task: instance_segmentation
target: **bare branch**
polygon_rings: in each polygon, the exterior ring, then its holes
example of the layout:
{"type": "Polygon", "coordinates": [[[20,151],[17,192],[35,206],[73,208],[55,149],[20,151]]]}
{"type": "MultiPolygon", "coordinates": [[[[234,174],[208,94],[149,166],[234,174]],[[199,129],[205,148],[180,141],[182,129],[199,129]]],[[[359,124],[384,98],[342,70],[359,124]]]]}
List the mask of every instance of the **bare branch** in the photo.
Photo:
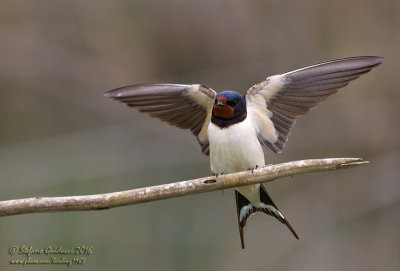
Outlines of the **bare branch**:
{"type": "Polygon", "coordinates": [[[0,203],[0,216],[8,216],[21,214],[45,212],[59,212],[72,211],[95,210],[105,209],[128,205],[189,195],[236,187],[245,185],[271,181],[280,178],[299,174],[332,170],[341,169],[370,163],[359,158],[328,158],[326,159],[315,159],[295,161],[274,165],[269,165],[252,171],[247,171],[208,177],[161,185],[118,192],[94,195],[59,197],[39,197],[2,201],[0,203]]]}

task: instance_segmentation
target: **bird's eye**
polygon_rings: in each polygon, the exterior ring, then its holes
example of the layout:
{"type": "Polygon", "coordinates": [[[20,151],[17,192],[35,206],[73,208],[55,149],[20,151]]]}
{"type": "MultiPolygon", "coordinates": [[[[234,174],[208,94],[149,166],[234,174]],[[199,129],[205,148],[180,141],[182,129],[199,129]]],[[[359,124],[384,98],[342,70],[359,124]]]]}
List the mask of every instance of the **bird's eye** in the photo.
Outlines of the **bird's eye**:
{"type": "Polygon", "coordinates": [[[233,100],[228,100],[226,104],[233,107],[236,106],[237,102],[233,100]]]}

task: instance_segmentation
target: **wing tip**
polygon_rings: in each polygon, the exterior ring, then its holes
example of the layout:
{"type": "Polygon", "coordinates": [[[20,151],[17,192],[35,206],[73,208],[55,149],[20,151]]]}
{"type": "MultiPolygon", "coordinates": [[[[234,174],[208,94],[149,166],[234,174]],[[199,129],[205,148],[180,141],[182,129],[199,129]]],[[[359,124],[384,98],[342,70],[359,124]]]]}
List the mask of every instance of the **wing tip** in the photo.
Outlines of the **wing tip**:
{"type": "Polygon", "coordinates": [[[103,94],[106,97],[115,99],[122,98],[130,96],[139,96],[144,94],[144,93],[149,95],[154,94],[158,94],[162,93],[168,89],[176,94],[180,92],[184,89],[190,85],[177,84],[161,83],[144,83],[140,84],[129,85],[118,88],[108,91],[103,94]]]}
{"type": "Polygon", "coordinates": [[[381,64],[383,62],[384,58],[385,57],[380,56],[364,55],[362,56],[358,56],[348,57],[336,59],[329,61],[321,63],[320,64],[328,63],[333,62],[349,60],[359,60],[363,59],[366,60],[370,60],[372,65],[376,64],[377,65],[381,64]]]}
{"type": "Polygon", "coordinates": [[[384,61],[384,57],[380,56],[366,56],[362,58],[369,58],[367,59],[371,60],[371,66],[375,67],[379,65],[384,61]]]}
{"type": "MultiPolygon", "coordinates": [[[[356,56],[354,57],[350,57],[334,60],[331,62],[350,61],[354,61],[359,63],[360,67],[370,68],[367,72],[371,69],[380,65],[384,61],[384,57],[380,56],[356,56]],[[358,62],[358,61],[362,61],[363,62],[358,62]]],[[[320,63],[323,64],[325,63],[320,63]]]]}
{"type": "Polygon", "coordinates": [[[114,99],[119,96],[118,95],[119,92],[115,90],[111,90],[106,92],[102,95],[108,98],[112,98],[114,99]]]}
{"type": "MultiPolygon", "coordinates": [[[[140,87],[143,85],[127,85],[129,86],[125,86],[110,90],[104,93],[103,95],[108,98],[116,99],[121,98],[125,96],[128,96],[132,94],[130,90],[134,89],[138,87],[140,87]]],[[[150,85],[149,83],[148,85],[150,85]]]]}

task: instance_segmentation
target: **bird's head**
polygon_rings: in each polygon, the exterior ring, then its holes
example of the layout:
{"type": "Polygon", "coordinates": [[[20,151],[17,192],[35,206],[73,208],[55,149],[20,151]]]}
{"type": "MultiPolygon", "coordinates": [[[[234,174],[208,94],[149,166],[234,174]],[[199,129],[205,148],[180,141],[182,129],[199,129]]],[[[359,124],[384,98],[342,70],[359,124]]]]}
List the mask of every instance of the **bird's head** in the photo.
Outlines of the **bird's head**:
{"type": "Polygon", "coordinates": [[[216,124],[221,127],[226,127],[230,125],[241,121],[245,119],[247,114],[246,107],[246,102],[244,97],[240,94],[236,92],[232,91],[223,91],[216,96],[213,107],[212,116],[212,121],[216,124]]]}

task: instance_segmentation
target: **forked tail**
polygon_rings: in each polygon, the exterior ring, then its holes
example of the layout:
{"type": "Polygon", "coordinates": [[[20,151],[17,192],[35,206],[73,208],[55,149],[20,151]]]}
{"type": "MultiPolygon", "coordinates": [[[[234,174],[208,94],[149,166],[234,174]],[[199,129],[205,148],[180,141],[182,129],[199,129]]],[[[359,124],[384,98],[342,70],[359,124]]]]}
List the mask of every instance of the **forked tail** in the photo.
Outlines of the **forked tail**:
{"type": "Polygon", "coordinates": [[[236,190],[235,191],[237,211],[238,222],[240,234],[242,248],[244,249],[244,241],[243,228],[245,227],[247,219],[254,213],[259,212],[272,216],[279,220],[283,224],[285,224],[294,235],[296,239],[300,239],[296,233],[287,220],[282,214],[277,207],[268,194],[266,190],[262,184],[260,184],[259,193],[260,197],[261,205],[260,207],[256,207],[251,204],[250,201],[236,190]]]}

